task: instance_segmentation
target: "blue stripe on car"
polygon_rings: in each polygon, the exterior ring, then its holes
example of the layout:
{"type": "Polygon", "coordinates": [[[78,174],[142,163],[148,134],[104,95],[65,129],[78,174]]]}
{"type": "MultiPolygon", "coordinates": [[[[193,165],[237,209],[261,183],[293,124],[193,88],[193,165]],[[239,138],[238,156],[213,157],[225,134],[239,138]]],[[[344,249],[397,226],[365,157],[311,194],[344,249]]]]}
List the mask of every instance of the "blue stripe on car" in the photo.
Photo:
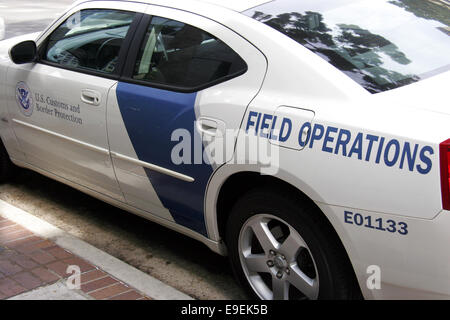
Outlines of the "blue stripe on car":
{"type": "MultiPolygon", "coordinates": [[[[197,93],[179,93],[127,83],[119,82],[116,90],[119,107],[129,136],[139,160],[153,164],[194,178],[195,182],[186,182],[170,176],[147,169],[146,174],[164,206],[169,210],[176,222],[202,234],[207,235],[204,217],[204,199],[208,181],[213,171],[212,167],[207,164],[184,164],[178,165],[174,164],[171,158],[172,148],[180,142],[171,141],[171,137],[174,130],[182,128],[190,132],[192,142],[195,134],[199,139],[199,133],[194,129],[196,117],[195,112],[195,104],[197,93]]],[[[194,154],[193,146],[190,154],[194,154]]]]}

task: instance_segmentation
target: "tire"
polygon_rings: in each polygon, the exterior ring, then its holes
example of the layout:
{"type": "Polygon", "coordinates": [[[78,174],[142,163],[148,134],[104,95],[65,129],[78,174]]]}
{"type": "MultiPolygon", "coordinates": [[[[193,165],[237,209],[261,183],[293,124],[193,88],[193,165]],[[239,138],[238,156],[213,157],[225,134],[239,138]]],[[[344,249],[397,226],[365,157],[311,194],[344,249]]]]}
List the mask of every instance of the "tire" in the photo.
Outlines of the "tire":
{"type": "Polygon", "coordinates": [[[7,152],[3,144],[0,139],[0,183],[2,183],[8,181],[8,179],[12,177],[13,173],[14,173],[15,167],[11,161],[7,152]]]}
{"type": "Polygon", "coordinates": [[[226,233],[226,240],[229,251],[229,257],[234,274],[240,284],[244,286],[254,298],[268,300],[341,299],[349,299],[360,297],[355,292],[360,292],[357,286],[355,277],[340,241],[331,226],[318,211],[314,204],[304,201],[286,193],[264,189],[255,189],[242,197],[234,206],[228,219],[226,233]]]}

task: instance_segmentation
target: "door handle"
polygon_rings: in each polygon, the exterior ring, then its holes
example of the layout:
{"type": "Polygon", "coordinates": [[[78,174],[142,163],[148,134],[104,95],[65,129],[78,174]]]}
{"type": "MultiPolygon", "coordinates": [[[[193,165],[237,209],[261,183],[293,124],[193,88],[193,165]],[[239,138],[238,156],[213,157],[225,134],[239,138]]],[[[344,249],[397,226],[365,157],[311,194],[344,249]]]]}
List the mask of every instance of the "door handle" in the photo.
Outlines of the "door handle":
{"type": "Polygon", "coordinates": [[[93,90],[87,89],[83,89],[81,93],[81,99],[84,103],[96,106],[99,106],[101,103],[101,94],[98,92],[93,90]]]}
{"type": "Polygon", "coordinates": [[[212,136],[223,136],[225,133],[225,127],[226,127],[225,123],[219,120],[217,120],[209,118],[200,118],[197,122],[197,128],[199,132],[212,136]]]}

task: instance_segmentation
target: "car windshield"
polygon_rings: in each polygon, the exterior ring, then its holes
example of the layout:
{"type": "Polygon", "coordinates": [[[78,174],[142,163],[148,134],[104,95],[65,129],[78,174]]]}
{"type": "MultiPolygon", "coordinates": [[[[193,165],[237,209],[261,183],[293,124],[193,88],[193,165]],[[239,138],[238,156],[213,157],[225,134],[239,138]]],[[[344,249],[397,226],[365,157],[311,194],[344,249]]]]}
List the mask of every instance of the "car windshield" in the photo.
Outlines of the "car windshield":
{"type": "Polygon", "coordinates": [[[114,10],[100,10],[84,10],[73,16],[65,22],[65,26],[67,29],[66,37],[74,36],[85,33],[94,33],[92,32],[108,29],[112,29],[130,25],[133,19],[134,15],[127,12],[114,10]]]}
{"type": "Polygon", "coordinates": [[[356,81],[370,92],[375,93],[392,89],[415,82],[450,69],[450,0],[327,0],[323,1],[313,0],[277,0],[248,10],[245,14],[270,26],[288,36],[323,58],[356,81]]]}

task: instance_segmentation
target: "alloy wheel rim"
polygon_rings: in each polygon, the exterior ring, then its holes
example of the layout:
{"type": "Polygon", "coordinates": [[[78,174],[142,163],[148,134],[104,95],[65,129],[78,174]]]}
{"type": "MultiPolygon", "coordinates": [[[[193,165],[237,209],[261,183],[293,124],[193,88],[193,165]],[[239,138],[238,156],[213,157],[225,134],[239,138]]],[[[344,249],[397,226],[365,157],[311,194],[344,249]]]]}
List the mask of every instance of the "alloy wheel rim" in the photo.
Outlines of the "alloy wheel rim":
{"type": "Polygon", "coordinates": [[[256,294],[262,299],[267,300],[312,299],[317,299],[319,294],[319,277],[316,264],[306,243],[300,235],[290,224],[275,216],[268,214],[258,214],[253,216],[244,223],[239,236],[239,249],[240,261],[247,280],[256,294]]]}

